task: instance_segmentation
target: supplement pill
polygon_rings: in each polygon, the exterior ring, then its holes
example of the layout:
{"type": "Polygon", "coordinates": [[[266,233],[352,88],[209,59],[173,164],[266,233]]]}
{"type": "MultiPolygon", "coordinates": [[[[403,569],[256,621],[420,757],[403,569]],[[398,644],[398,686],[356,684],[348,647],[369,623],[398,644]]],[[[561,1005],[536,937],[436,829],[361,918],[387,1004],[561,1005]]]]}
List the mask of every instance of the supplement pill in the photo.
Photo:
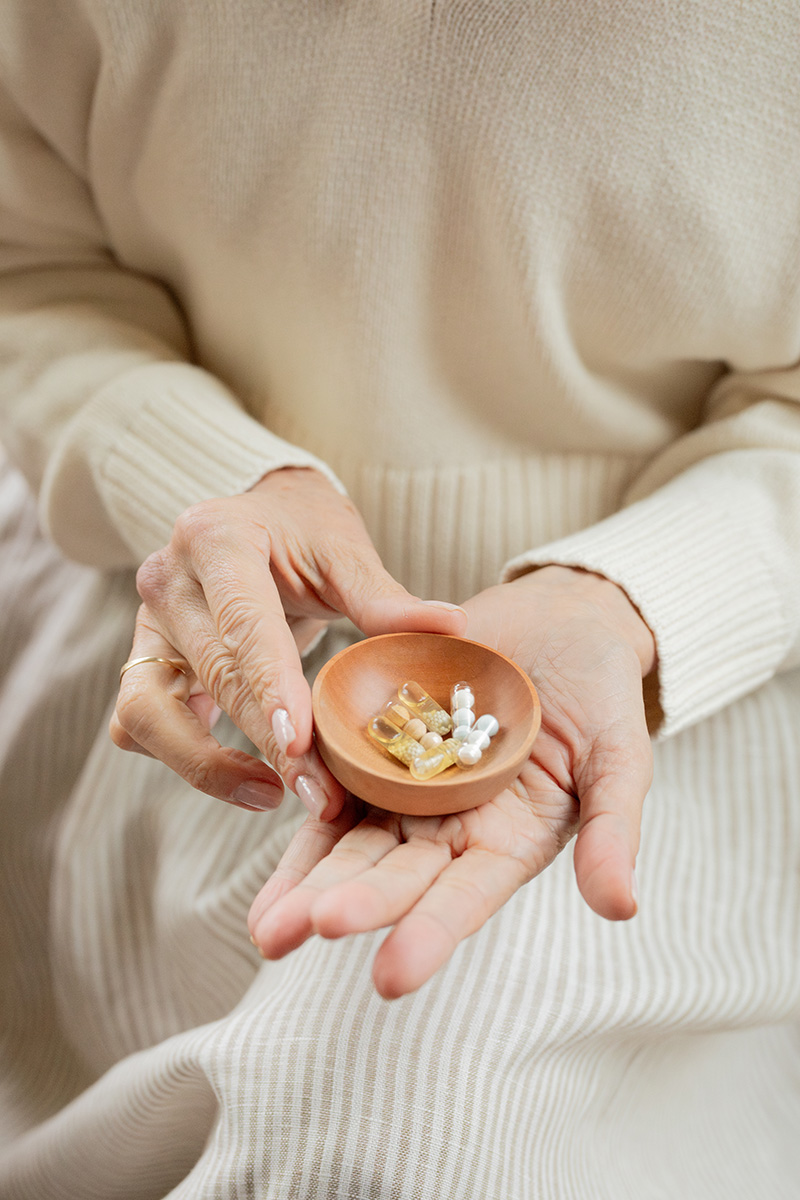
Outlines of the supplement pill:
{"type": "Polygon", "coordinates": [[[401,762],[407,766],[418,757],[424,755],[425,751],[418,741],[409,736],[381,714],[371,719],[367,727],[367,731],[370,737],[401,762]]]}
{"type": "Polygon", "coordinates": [[[398,697],[402,704],[411,709],[413,714],[421,719],[430,731],[440,733],[443,737],[452,729],[452,721],[449,714],[417,683],[413,681],[406,681],[398,691],[398,697]]]}
{"type": "Polygon", "coordinates": [[[499,722],[492,714],[485,714],[478,718],[475,724],[475,729],[482,730],[488,734],[491,739],[499,730],[499,722]]]}
{"type": "Polygon", "coordinates": [[[458,765],[462,767],[471,767],[477,764],[480,760],[482,756],[482,750],[477,744],[468,742],[462,742],[459,747],[456,760],[458,765]]]}
{"type": "Polygon", "coordinates": [[[485,750],[490,745],[490,736],[483,730],[473,729],[468,735],[465,743],[479,746],[481,750],[485,750]]]}

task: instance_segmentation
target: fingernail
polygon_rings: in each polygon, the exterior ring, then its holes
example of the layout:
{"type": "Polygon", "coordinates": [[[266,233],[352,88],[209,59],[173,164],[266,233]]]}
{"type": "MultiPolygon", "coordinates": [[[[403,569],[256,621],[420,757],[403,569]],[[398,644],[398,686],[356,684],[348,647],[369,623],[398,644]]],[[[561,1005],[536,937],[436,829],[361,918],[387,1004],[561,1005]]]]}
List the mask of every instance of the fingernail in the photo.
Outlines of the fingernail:
{"type": "Polygon", "coordinates": [[[635,871],[631,871],[631,894],[636,909],[638,912],[639,902],[637,878],[635,871]]]}
{"type": "Polygon", "coordinates": [[[296,731],[291,721],[288,711],[283,708],[278,708],[273,714],[271,722],[272,730],[279,748],[285,754],[289,746],[296,736],[296,731]]]}
{"type": "Polygon", "coordinates": [[[318,783],[309,776],[302,775],[297,778],[294,787],[297,795],[315,818],[320,818],[328,803],[327,798],[318,783]]]}
{"type": "Polygon", "coordinates": [[[261,811],[271,810],[277,808],[281,802],[283,794],[281,789],[269,783],[257,781],[250,781],[240,785],[232,795],[232,799],[249,807],[261,811]]]}
{"type": "Polygon", "coordinates": [[[461,606],[437,600],[424,600],[419,602],[427,606],[436,607],[448,611],[466,612],[461,606]]]}

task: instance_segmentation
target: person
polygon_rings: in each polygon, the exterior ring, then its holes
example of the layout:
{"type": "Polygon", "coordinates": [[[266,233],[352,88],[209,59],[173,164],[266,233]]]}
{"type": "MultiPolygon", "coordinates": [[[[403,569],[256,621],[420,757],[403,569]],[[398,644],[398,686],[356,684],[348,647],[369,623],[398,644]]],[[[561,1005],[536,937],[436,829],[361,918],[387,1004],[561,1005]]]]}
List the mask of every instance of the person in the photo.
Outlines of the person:
{"type": "Polygon", "coordinates": [[[98,0],[14,0],[0,17],[2,442],[37,496],[42,543],[15,474],[7,474],[6,591],[26,587],[4,635],[9,734],[3,760],[9,924],[3,1196],[498,1198],[792,1196],[797,1181],[798,809],[800,686],[800,399],[795,51],[799,16],[788,2],[733,12],[711,5],[460,3],[391,6],[177,1],[164,10],[98,0]],[[500,649],[528,672],[541,693],[543,728],[517,781],[489,804],[446,818],[397,818],[345,794],[314,747],[309,680],[323,658],[353,637],[406,629],[463,635],[500,649]]]}

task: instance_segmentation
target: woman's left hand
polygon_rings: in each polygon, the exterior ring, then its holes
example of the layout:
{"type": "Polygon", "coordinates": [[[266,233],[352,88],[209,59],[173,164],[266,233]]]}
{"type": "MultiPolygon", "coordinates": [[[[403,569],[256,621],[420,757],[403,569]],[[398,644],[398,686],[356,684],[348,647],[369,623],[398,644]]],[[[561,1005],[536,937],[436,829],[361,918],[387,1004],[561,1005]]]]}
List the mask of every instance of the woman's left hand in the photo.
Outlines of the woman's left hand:
{"type": "Polygon", "coordinates": [[[655,665],[655,644],[649,629],[621,589],[598,575],[549,566],[508,584],[489,589],[463,605],[469,614],[468,637],[498,648],[530,673],[540,693],[543,723],[530,757],[514,784],[486,805],[446,817],[415,817],[391,814],[350,798],[340,816],[328,825],[310,819],[299,829],[276,871],[254,901],[248,921],[253,939],[267,958],[280,958],[316,933],[329,939],[394,925],[375,958],[373,976],[379,994],[389,999],[418,989],[448,959],[459,942],[481,927],[519,888],[547,866],[577,830],[575,866],[579,889],[589,905],[607,919],[628,919],[637,909],[634,869],[642,805],[651,780],[652,756],[644,712],[642,679],[655,665]]]}

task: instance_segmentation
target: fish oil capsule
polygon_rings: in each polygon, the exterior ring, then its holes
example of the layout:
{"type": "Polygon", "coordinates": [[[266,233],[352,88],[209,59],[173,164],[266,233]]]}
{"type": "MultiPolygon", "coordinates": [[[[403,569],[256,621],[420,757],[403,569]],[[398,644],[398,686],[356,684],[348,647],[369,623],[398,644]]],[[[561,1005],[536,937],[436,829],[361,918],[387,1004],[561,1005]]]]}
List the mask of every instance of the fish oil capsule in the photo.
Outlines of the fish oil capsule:
{"type": "Polygon", "coordinates": [[[456,756],[457,765],[463,768],[467,768],[475,766],[482,759],[482,750],[477,744],[466,741],[460,743],[456,756]]]}
{"type": "Polygon", "coordinates": [[[460,743],[454,739],[450,738],[444,740],[438,745],[431,748],[412,760],[409,765],[412,776],[418,780],[429,780],[454,764],[460,743]]]}
{"type": "Polygon", "coordinates": [[[496,717],[490,714],[485,714],[478,718],[474,725],[474,729],[486,732],[491,739],[499,730],[499,723],[496,717]]]}
{"type": "Polygon", "coordinates": [[[402,730],[413,717],[411,710],[400,702],[395,696],[389,699],[377,715],[382,715],[393,724],[402,730]]]}
{"type": "Polygon", "coordinates": [[[423,721],[429,731],[438,733],[443,736],[452,729],[452,721],[448,713],[417,683],[413,681],[406,681],[398,691],[398,698],[402,704],[411,709],[412,713],[423,721]]]}
{"type": "Polygon", "coordinates": [[[442,743],[443,739],[441,735],[435,732],[427,731],[422,737],[418,738],[421,745],[426,750],[442,743]]]}
{"type": "Polygon", "coordinates": [[[367,727],[367,732],[372,739],[407,766],[426,753],[421,744],[395,725],[381,713],[371,719],[367,727]]]}

